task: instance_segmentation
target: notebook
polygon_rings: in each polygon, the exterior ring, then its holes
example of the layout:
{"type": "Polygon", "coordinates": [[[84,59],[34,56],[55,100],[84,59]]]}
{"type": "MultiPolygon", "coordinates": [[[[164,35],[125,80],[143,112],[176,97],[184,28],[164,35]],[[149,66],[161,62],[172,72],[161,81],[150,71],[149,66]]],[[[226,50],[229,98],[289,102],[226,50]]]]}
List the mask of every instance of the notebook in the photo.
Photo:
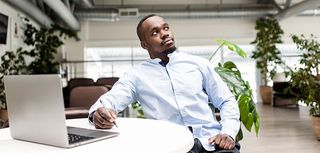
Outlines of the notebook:
{"type": "Polygon", "coordinates": [[[75,127],[67,127],[66,122],[62,90],[62,82],[59,75],[10,75],[4,77],[4,81],[10,129],[11,136],[15,139],[33,142],[67,148],[73,147],[96,141],[117,136],[119,133],[114,131],[106,130],[87,129],[75,127]]]}

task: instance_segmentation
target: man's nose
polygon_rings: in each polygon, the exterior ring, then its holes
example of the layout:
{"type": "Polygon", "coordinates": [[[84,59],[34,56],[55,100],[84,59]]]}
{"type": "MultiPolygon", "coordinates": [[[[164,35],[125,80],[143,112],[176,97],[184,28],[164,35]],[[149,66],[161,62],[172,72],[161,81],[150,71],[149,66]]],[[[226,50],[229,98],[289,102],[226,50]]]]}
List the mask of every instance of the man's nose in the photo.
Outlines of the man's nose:
{"type": "Polygon", "coordinates": [[[162,30],[161,31],[161,37],[162,39],[168,37],[169,35],[168,31],[162,30]]]}

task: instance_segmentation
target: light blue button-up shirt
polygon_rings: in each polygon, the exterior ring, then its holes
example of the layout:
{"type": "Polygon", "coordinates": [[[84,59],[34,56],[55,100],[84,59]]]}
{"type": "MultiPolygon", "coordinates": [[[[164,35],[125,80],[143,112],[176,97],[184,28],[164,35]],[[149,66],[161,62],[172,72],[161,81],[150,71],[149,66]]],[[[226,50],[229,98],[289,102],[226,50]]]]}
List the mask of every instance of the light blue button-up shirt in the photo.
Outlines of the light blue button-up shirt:
{"type": "Polygon", "coordinates": [[[145,117],[151,119],[164,120],[188,127],[192,127],[194,138],[198,138],[206,150],[214,150],[214,146],[208,143],[208,139],[213,136],[220,133],[229,134],[235,141],[235,138],[240,126],[238,105],[233,95],[219,76],[214,70],[212,64],[207,60],[203,58],[175,51],[169,55],[169,62],[165,67],[158,63],[162,60],[157,58],[147,60],[137,67],[130,70],[122,76],[109,92],[100,97],[98,101],[91,107],[89,113],[91,113],[103,105],[99,102],[100,98],[108,107],[113,109],[118,112],[122,111],[130,104],[135,101],[139,101],[143,109],[145,117]],[[216,120],[212,111],[208,105],[210,101],[216,108],[220,109],[221,118],[220,122],[216,120]]]}

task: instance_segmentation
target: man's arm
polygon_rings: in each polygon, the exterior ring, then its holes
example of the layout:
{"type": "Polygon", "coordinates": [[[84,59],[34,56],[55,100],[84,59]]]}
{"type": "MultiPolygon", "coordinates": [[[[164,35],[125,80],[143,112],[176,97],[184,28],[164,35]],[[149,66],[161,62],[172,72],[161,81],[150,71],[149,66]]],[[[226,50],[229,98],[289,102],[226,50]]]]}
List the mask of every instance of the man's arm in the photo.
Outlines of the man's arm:
{"type": "Polygon", "coordinates": [[[240,115],[239,111],[238,104],[233,95],[226,84],[214,70],[209,61],[204,65],[207,66],[203,68],[204,81],[203,84],[204,88],[206,91],[210,100],[214,106],[220,110],[222,128],[219,134],[210,138],[208,143],[219,145],[219,147],[226,149],[233,148],[235,143],[234,142],[235,139],[240,127],[240,115]]]}
{"type": "Polygon", "coordinates": [[[135,90],[133,82],[133,78],[127,73],[122,77],[121,77],[117,83],[115,83],[111,90],[100,97],[95,104],[92,105],[89,111],[89,116],[88,118],[90,123],[92,123],[98,128],[111,128],[113,124],[112,123],[115,119],[117,113],[122,111],[123,110],[130,104],[135,101],[135,90]],[[100,101],[101,101],[105,104],[111,115],[110,116],[103,107],[100,101]]]}

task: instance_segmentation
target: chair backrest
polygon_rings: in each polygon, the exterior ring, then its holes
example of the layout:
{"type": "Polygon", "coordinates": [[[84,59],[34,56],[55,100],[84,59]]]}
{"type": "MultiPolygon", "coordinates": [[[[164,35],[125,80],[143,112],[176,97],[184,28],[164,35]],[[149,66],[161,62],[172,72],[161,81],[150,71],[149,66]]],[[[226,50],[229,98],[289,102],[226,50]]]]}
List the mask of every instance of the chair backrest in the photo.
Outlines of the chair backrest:
{"type": "Polygon", "coordinates": [[[69,80],[68,83],[68,88],[70,93],[72,89],[79,86],[87,86],[94,85],[95,83],[93,79],[91,78],[73,78],[69,80]]]}
{"type": "Polygon", "coordinates": [[[84,107],[89,109],[98,99],[99,97],[108,91],[107,87],[103,86],[80,86],[72,89],[70,93],[69,106],[70,107],[84,107]]]}
{"type": "Polygon", "coordinates": [[[101,78],[97,79],[96,84],[98,85],[102,85],[107,86],[110,90],[111,88],[119,79],[119,77],[103,77],[105,78],[101,78]]]}
{"type": "Polygon", "coordinates": [[[288,82],[273,82],[273,87],[272,87],[274,92],[285,92],[285,89],[289,87],[290,85],[290,83],[288,82]]]}

